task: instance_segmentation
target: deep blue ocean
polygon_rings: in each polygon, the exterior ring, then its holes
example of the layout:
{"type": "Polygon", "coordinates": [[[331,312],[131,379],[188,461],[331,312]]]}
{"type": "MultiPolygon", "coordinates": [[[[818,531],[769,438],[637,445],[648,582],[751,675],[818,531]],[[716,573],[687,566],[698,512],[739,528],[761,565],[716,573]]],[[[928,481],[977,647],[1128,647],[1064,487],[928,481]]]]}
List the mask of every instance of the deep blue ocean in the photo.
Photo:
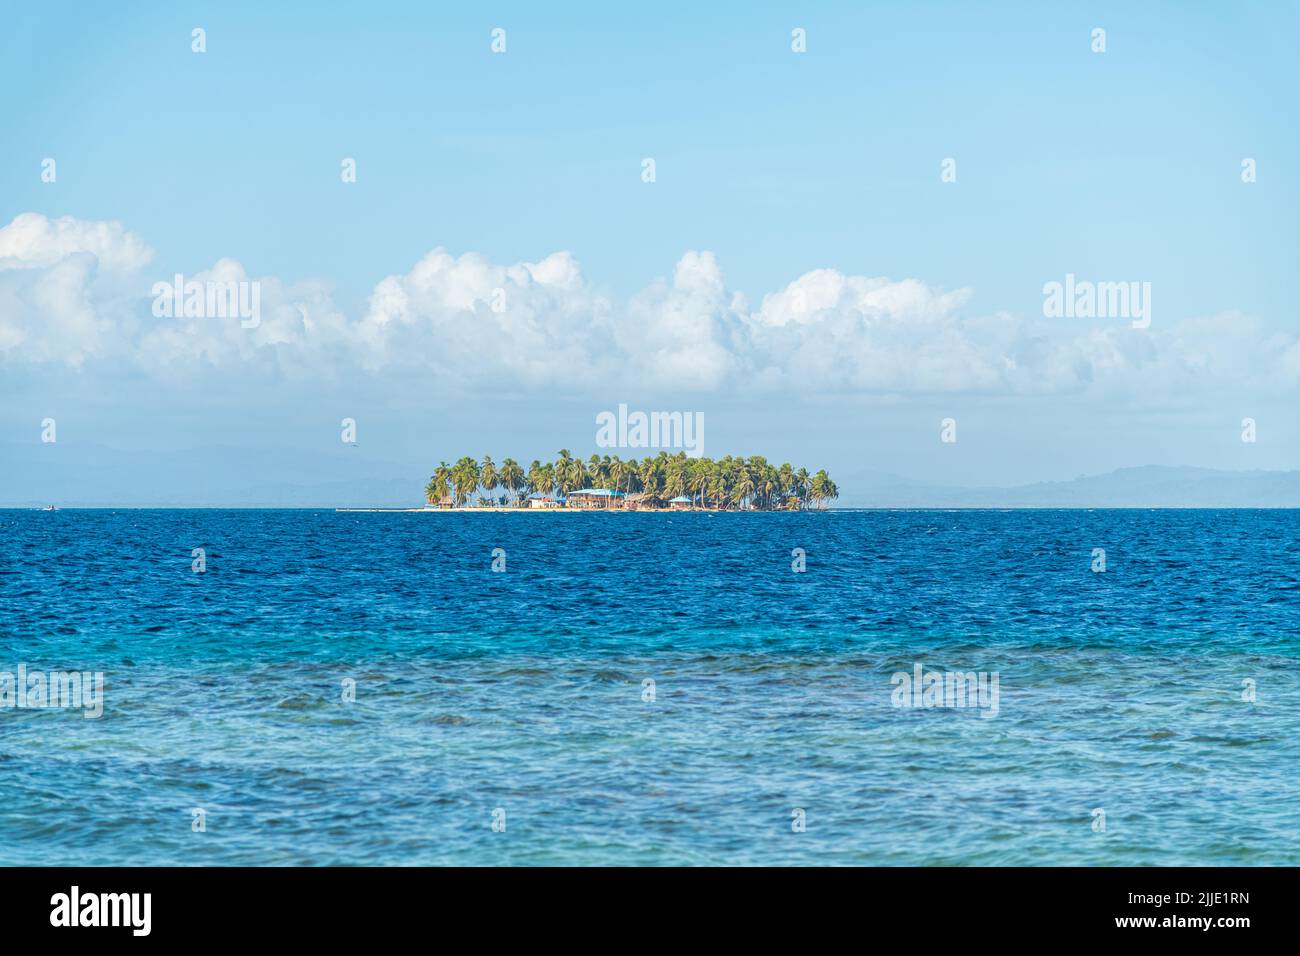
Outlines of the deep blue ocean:
{"type": "Polygon", "coordinates": [[[816,514],[479,514],[218,510],[0,511],[0,672],[103,672],[102,717],[75,708],[0,706],[0,864],[1300,864],[1300,511],[839,511],[816,514]],[[976,707],[896,707],[894,674],[925,670],[998,674],[997,716],[976,707]],[[804,549],[806,572],[792,571],[792,549],[804,549]],[[505,571],[492,571],[494,548],[504,549],[505,571]]]}

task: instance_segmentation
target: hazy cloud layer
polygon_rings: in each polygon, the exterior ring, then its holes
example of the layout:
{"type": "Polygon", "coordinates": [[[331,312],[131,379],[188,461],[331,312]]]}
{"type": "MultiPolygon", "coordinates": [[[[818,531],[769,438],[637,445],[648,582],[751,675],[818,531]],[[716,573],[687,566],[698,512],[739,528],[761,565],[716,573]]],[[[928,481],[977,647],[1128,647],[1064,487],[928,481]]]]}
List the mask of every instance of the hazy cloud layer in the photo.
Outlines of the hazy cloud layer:
{"type": "Polygon", "coordinates": [[[234,259],[223,259],[185,279],[259,282],[261,320],[255,328],[243,328],[237,318],[159,318],[151,311],[153,283],[172,279],[150,268],[154,253],[141,238],[118,224],[28,214],[0,229],[0,359],[5,363],[56,363],[91,373],[100,362],[166,380],[214,369],[230,375],[325,380],[358,373],[387,377],[417,376],[463,390],[643,388],[811,392],[1040,394],[1093,390],[1174,394],[1231,382],[1292,389],[1300,380],[1300,340],[1235,312],[1182,320],[1157,316],[1150,330],[1131,329],[1126,321],[1053,320],[1037,315],[969,315],[970,290],[940,291],[920,281],[851,276],[829,269],[811,271],[752,305],[728,286],[712,253],[687,251],[671,273],[619,303],[586,279],[573,255],[559,251],[537,262],[498,265],[473,252],[458,256],[436,248],[406,272],[379,280],[361,317],[344,315],[322,282],[287,283],[275,277],[250,277],[234,259]]]}

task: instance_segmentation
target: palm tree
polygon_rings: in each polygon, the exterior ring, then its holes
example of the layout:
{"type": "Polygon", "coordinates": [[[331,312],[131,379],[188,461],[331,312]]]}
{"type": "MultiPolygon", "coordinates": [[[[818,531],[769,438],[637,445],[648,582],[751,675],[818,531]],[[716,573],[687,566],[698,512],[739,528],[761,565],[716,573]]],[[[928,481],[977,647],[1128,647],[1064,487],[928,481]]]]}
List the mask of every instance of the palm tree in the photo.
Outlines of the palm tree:
{"type": "Polygon", "coordinates": [[[837,496],[833,485],[824,469],[819,471],[812,477],[811,488],[811,496],[818,504],[818,508],[822,507],[827,499],[837,496]]]}
{"type": "Polygon", "coordinates": [[[795,476],[793,467],[788,462],[781,464],[777,470],[777,476],[778,494],[784,497],[790,497],[794,495],[795,476]]]}
{"type": "Polygon", "coordinates": [[[474,492],[477,488],[479,483],[479,468],[477,462],[472,458],[467,456],[461,458],[452,469],[451,477],[455,492],[455,502],[457,507],[462,506],[474,492]]]}
{"type": "Polygon", "coordinates": [[[562,496],[567,496],[568,492],[574,489],[582,487],[587,479],[587,471],[581,460],[573,458],[567,450],[561,449],[558,460],[554,465],[554,476],[556,484],[562,496]]]}
{"type": "Polygon", "coordinates": [[[689,471],[692,490],[698,491],[700,508],[706,507],[706,494],[711,476],[711,466],[712,462],[704,459],[696,459],[689,471]]]}
{"type": "Polygon", "coordinates": [[[439,504],[441,499],[448,496],[450,492],[450,483],[451,469],[444,460],[434,471],[426,488],[426,498],[432,504],[439,504]]]}
{"type": "Polygon", "coordinates": [[[729,496],[729,477],[726,469],[720,463],[710,463],[714,465],[709,470],[709,478],[708,485],[709,493],[713,498],[716,508],[725,509],[729,496]]]}
{"type": "Polygon", "coordinates": [[[571,467],[575,464],[568,449],[561,449],[558,453],[558,458],[553,467],[554,479],[562,497],[566,495],[569,488],[574,486],[569,484],[571,477],[571,467]]]}
{"type": "Polygon", "coordinates": [[[513,458],[505,458],[501,466],[500,475],[503,486],[511,493],[514,506],[518,507],[520,492],[525,484],[524,472],[520,465],[513,458]]]}
{"type": "Polygon", "coordinates": [[[756,480],[757,490],[764,503],[765,508],[772,508],[774,499],[779,493],[780,489],[779,474],[776,468],[770,465],[764,464],[756,480]]]}
{"type": "Polygon", "coordinates": [[[657,494],[659,482],[659,469],[655,459],[647,458],[642,460],[637,470],[638,475],[643,491],[648,494],[653,495],[657,494]]]}
{"type": "Polygon", "coordinates": [[[613,483],[615,492],[623,490],[623,484],[634,472],[635,463],[623,462],[616,454],[611,460],[608,469],[609,478],[613,483]]]}
{"type": "Polygon", "coordinates": [[[795,473],[793,491],[800,499],[800,509],[806,507],[806,498],[808,498],[810,477],[806,468],[800,467],[795,473]]]}
{"type": "Polygon", "coordinates": [[[490,456],[484,456],[480,476],[480,482],[482,486],[487,492],[489,501],[493,498],[492,494],[498,485],[498,475],[496,467],[490,456]]]}
{"type": "Polygon", "coordinates": [[[674,457],[667,460],[665,469],[664,496],[671,498],[684,496],[689,489],[688,473],[683,462],[674,457]]]}
{"type": "Polygon", "coordinates": [[[543,493],[544,489],[545,472],[544,467],[540,461],[535,459],[529,466],[527,474],[527,486],[529,494],[536,493],[543,493]]]}
{"type": "Polygon", "coordinates": [[[757,492],[757,487],[754,481],[752,472],[748,469],[742,467],[738,472],[736,480],[732,487],[730,495],[731,499],[738,507],[742,505],[746,499],[754,497],[757,492]]]}

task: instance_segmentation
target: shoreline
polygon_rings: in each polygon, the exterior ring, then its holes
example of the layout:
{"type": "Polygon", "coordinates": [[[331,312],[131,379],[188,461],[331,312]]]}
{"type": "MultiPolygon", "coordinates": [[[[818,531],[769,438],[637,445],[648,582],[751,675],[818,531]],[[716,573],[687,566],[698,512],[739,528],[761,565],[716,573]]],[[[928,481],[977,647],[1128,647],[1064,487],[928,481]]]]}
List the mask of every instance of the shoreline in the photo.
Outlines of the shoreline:
{"type": "Polygon", "coordinates": [[[675,509],[659,508],[534,508],[500,507],[483,508],[479,507],[413,508],[359,508],[337,507],[333,511],[340,513],[516,513],[543,514],[552,513],[573,514],[596,513],[651,513],[662,514],[719,513],[766,514],[807,513],[817,509],[808,509],[804,512],[786,509],[768,510],[744,510],[736,509],[728,510],[708,508],[675,509]]]}
{"type": "MultiPolygon", "coordinates": [[[[564,511],[573,513],[638,511],[676,513],[772,514],[882,512],[1003,513],[1010,512],[1205,511],[1300,511],[1300,505],[1288,504],[1230,505],[1218,504],[1205,505],[1109,504],[1087,505],[945,505],[879,504],[842,507],[836,506],[798,511],[747,511],[711,509],[695,509],[679,512],[669,512],[664,509],[568,509],[480,508],[444,509],[377,507],[342,507],[326,505],[246,504],[203,505],[199,504],[77,504],[59,505],[53,513],[140,511],[277,511],[355,513],[404,513],[433,511],[502,513],[564,511]]],[[[46,512],[45,507],[35,504],[0,504],[0,513],[46,512]]]]}

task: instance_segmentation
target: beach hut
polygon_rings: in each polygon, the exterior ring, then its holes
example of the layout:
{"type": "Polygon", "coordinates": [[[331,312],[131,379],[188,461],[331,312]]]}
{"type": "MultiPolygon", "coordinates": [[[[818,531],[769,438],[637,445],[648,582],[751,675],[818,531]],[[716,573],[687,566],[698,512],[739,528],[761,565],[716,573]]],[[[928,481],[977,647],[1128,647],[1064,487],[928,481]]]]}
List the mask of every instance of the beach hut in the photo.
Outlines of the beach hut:
{"type": "Polygon", "coordinates": [[[535,509],[556,508],[562,505],[562,499],[558,499],[550,495],[539,493],[534,493],[529,495],[527,499],[529,508],[535,509]]]}
{"type": "Polygon", "coordinates": [[[683,496],[678,496],[669,500],[668,504],[669,510],[679,511],[690,510],[692,506],[692,501],[689,497],[683,496]]]}
{"type": "Polygon", "coordinates": [[[569,507],[584,509],[598,509],[619,508],[623,507],[624,493],[607,489],[586,488],[569,492],[568,497],[569,507]]]}
{"type": "Polygon", "coordinates": [[[650,493],[638,492],[626,496],[624,500],[624,507],[628,510],[659,509],[663,507],[662,499],[650,493]]]}

